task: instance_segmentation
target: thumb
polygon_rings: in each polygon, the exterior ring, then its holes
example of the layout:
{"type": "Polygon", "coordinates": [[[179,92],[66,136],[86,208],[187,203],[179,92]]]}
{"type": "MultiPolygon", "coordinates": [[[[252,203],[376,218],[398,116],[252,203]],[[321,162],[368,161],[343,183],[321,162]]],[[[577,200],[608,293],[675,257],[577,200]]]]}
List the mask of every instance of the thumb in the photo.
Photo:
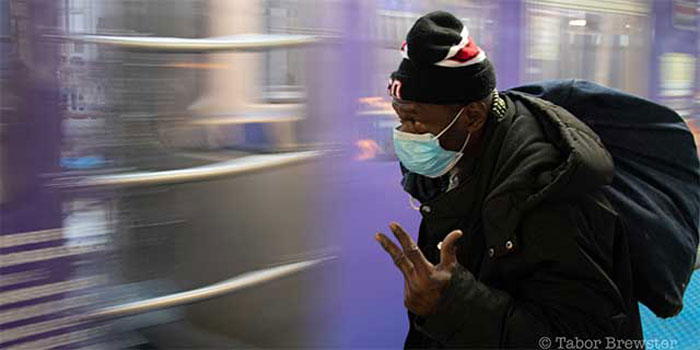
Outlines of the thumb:
{"type": "Polygon", "coordinates": [[[441,248],[440,255],[440,262],[439,267],[447,268],[451,268],[456,262],[456,253],[457,247],[456,243],[458,239],[462,236],[463,232],[459,230],[455,230],[448,234],[443,241],[441,248]]]}

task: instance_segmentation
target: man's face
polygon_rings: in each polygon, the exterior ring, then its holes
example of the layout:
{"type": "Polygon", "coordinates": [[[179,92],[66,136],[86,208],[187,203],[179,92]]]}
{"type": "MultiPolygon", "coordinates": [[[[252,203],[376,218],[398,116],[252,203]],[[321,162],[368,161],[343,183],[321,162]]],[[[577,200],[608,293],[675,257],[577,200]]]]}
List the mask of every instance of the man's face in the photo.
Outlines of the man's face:
{"type": "MultiPolygon", "coordinates": [[[[421,134],[430,133],[437,136],[456,116],[459,112],[462,106],[458,105],[442,105],[422,103],[393,99],[392,106],[396,112],[401,123],[399,130],[408,133],[421,134]]],[[[457,121],[441,136],[439,140],[442,147],[448,150],[459,151],[465,141],[467,133],[467,110],[465,110],[457,121]]]]}

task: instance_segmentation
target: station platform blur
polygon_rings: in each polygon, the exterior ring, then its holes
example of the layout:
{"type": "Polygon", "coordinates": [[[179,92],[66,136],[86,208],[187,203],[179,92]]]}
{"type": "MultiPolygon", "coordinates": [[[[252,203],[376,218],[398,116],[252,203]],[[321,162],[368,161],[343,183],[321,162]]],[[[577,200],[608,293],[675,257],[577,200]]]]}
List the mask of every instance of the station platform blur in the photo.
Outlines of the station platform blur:
{"type": "MultiPolygon", "coordinates": [[[[670,319],[658,319],[646,306],[640,305],[640,309],[642,320],[645,340],[663,340],[676,341],[675,345],[672,349],[700,349],[700,320],[700,270],[696,270],[686,290],[684,297],[684,307],[680,314],[670,319]]],[[[662,349],[657,344],[656,349],[662,349]]]]}

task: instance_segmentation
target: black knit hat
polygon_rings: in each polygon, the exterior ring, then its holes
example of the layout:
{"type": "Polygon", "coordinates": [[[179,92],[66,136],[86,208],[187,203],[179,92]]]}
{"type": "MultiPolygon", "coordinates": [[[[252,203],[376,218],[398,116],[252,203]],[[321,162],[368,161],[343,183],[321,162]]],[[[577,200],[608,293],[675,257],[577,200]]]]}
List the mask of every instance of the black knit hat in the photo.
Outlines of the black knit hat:
{"type": "Polygon", "coordinates": [[[469,36],[468,29],[452,14],[442,11],[435,11],[418,19],[408,33],[406,39],[401,48],[403,59],[397,71],[392,73],[388,91],[392,96],[405,100],[436,104],[449,104],[468,103],[485,98],[495,89],[496,83],[495,71],[485,54],[469,36]]]}

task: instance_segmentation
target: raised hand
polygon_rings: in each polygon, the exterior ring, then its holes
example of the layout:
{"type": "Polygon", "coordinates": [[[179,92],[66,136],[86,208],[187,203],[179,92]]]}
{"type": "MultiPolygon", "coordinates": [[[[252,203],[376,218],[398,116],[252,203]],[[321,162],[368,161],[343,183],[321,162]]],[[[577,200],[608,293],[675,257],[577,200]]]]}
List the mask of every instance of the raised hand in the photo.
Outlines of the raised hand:
{"type": "Polygon", "coordinates": [[[391,223],[389,226],[402,248],[397,247],[388,237],[381,233],[376,233],[375,238],[390,256],[403,275],[405,280],[404,301],[405,307],[417,315],[426,316],[435,312],[440,301],[442,294],[447,287],[452,276],[452,272],[457,262],[456,255],[456,241],[461,237],[462,232],[458,230],[453,231],[444,239],[441,248],[439,265],[433,265],[427,260],[411,237],[396,223],[391,223]]]}

